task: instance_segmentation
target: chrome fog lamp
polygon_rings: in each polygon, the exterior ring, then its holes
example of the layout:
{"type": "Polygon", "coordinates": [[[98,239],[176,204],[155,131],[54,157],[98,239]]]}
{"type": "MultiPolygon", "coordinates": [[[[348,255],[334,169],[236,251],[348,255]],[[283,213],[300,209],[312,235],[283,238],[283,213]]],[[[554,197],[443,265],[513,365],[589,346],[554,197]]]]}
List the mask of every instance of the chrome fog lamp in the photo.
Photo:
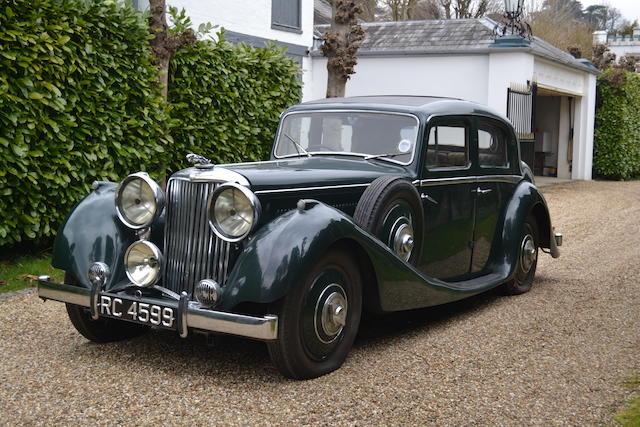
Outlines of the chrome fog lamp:
{"type": "Polygon", "coordinates": [[[100,262],[95,262],[89,267],[88,274],[88,278],[91,284],[101,289],[106,283],[110,275],[110,270],[107,264],[100,262]]]}
{"type": "Polygon", "coordinates": [[[143,240],[139,240],[130,245],[125,254],[124,261],[127,276],[132,283],[140,287],[148,287],[154,285],[160,278],[162,262],[162,255],[158,247],[149,241],[143,240]]]}
{"type": "Polygon", "coordinates": [[[115,198],[117,215],[125,225],[133,229],[140,229],[149,226],[160,214],[164,207],[165,199],[164,194],[159,185],[144,172],[139,172],[128,176],[121,183],[116,190],[116,194],[115,198]]]}
{"type": "Polygon", "coordinates": [[[197,301],[202,305],[211,307],[215,305],[219,300],[221,292],[221,289],[219,285],[216,281],[209,279],[202,279],[196,286],[194,293],[197,301]]]}
{"type": "Polygon", "coordinates": [[[226,183],[219,186],[214,192],[209,200],[208,209],[208,216],[210,226],[216,235],[222,239],[231,242],[235,242],[244,238],[251,232],[258,220],[260,211],[260,204],[258,199],[255,194],[245,187],[234,183],[226,183]]]}

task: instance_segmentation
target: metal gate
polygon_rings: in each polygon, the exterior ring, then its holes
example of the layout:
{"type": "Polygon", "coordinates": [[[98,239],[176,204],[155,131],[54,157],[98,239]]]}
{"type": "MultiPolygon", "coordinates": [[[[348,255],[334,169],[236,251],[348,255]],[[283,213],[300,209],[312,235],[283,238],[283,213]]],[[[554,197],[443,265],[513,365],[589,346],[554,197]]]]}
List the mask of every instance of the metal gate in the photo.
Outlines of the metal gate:
{"type": "Polygon", "coordinates": [[[533,170],[535,151],[534,147],[535,137],[534,133],[535,127],[535,107],[537,88],[536,83],[518,84],[512,83],[508,89],[507,106],[507,116],[513,125],[520,143],[521,153],[521,157],[533,170]]]}

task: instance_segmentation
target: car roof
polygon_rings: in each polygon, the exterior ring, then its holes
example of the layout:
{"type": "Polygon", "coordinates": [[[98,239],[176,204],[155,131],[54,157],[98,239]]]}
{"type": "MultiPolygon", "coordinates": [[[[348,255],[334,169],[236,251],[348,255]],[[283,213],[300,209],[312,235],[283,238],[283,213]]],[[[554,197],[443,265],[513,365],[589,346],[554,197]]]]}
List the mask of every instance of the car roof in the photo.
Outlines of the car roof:
{"type": "Polygon", "coordinates": [[[473,102],[453,98],[429,96],[393,95],[372,95],[370,96],[359,96],[339,98],[328,98],[310,101],[290,107],[286,112],[320,110],[338,110],[342,109],[355,110],[368,110],[401,112],[414,114],[424,118],[434,115],[476,115],[489,116],[510,124],[506,117],[487,106],[473,102]]]}

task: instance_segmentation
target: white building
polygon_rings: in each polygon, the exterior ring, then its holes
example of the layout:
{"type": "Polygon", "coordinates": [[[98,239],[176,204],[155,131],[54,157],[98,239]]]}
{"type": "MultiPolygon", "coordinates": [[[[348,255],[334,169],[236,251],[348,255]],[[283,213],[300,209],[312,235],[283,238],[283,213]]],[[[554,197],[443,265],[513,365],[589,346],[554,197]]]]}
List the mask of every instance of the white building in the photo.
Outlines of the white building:
{"type": "MultiPolygon", "coordinates": [[[[523,160],[530,164],[536,174],[588,180],[592,174],[592,163],[596,76],[600,72],[587,61],[577,60],[567,53],[536,37],[530,42],[519,37],[496,40],[493,34],[495,23],[488,19],[385,22],[363,23],[365,38],[358,53],[358,64],[346,87],[346,96],[378,94],[425,95],[452,97],[478,102],[489,106],[510,118],[519,134],[523,160]]],[[[311,100],[325,96],[327,79],[326,60],[314,49],[313,56],[311,100]]],[[[320,33],[327,27],[316,26],[320,33]]]]}
{"type": "MultiPolygon", "coordinates": [[[[180,9],[184,8],[191,20],[195,29],[202,23],[209,22],[214,25],[219,25],[226,30],[226,39],[232,42],[242,42],[255,47],[263,47],[268,42],[274,42],[287,49],[287,54],[297,60],[301,65],[303,86],[303,99],[309,99],[311,87],[311,59],[309,55],[309,48],[313,45],[314,17],[314,0],[167,0],[168,5],[176,7],[180,9]]],[[[140,10],[148,10],[149,0],[133,0],[134,7],[140,10]]]]}
{"type": "Polygon", "coordinates": [[[631,36],[612,35],[608,35],[606,31],[597,31],[593,33],[593,44],[606,44],[610,51],[616,55],[617,60],[624,56],[640,56],[640,28],[635,28],[631,36]]]}
{"type": "MultiPolygon", "coordinates": [[[[381,22],[363,24],[366,36],[358,53],[359,60],[356,71],[347,84],[347,96],[381,94],[446,96],[470,100],[490,106],[509,117],[519,133],[523,158],[537,174],[556,175],[562,178],[591,179],[595,101],[595,76],[599,73],[590,63],[578,60],[536,37],[530,43],[522,39],[496,41],[493,35],[494,22],[487,19],[469,20],[381,22]]],[[[225,27],[227,40],[262,47],[266,42],[274,41],[287,49],[287,54],[300,61],[303,86],[302,101],[326,97],[326,59],[320,55],[314,42],[314,21],[319,24],[330,22],[331,8],[325,0],[167,0],[170,5],[185,9],[195,27],[205,22],[225,27]]],[[[141,10],[148,8],[148,0],[134,0],[134,5],[141,10]]],[[[317,36],[328,27],[317,24],[315,31],[317,36]]]]}

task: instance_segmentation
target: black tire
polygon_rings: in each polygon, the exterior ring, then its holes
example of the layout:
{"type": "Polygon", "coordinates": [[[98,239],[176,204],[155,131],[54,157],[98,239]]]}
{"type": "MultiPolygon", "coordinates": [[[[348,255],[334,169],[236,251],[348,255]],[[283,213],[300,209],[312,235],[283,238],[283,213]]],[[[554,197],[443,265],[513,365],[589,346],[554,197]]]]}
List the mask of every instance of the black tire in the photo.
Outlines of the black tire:
{"type": "Polygon", "coordinates": [[[357,205],[354,215],[355,222],[376,236],[390,247],[399,256],[415,266],[419,260],[422,247],[422,239],[424,228],[424,213],[419,193],[411,182],[401,177],[393,176],[384,176],[376,179],[371,184],[364,192],[357,205]],[[393,227],[389,228],[389,221],[388,216],[398,205],[410,212],[410,224],[413,229],[413,246],[407,259],[398,251],[394,249],[394,239],[395,231],[393,227]]]}
{"type": "Polygon", "coordinates": [[[504,290],[507,295],[516,295],[526,293],[531,289],[536,270],[539,250],[539,238],[537,224],[536,220],[533,216],[529,215],[524,223],[520,238],[520,242],[518,255],[516,263],[516,268],[515,277],[504,285],[504,290]],[[526,255],[527,245],[529,250],[536,251],[530,255],[534,258],[526,260],[526,255]],[[530,236],[531,245],[528,247],[528,240],[530,236]]]}
{"type": "MultiPolygon", "coordinates": [[[[307,379],[319,377],[340,368],[350,351],[358,330],[362,308],[362,293],[361,276],[357,266],[347,251],[342,248],[335,248],[324,255],[299,285],[294,288],[282,299],[271,306],[270,311],[278,314],[278,339],[267,343],[272,362],[284,376],[294,379],[307,379]],[[324,327],[324,310],[335,295],[344,297],[346,316],[344,324],[331,336],[324,327]]],[[[338,324],[331,323],[330,327],[338,324]]]]}
{"type": "MultiPolygon", "coordinates": [[[[148,331],[148,327],[143,325],[102,317],[96,320],[92,319],[89,309],[84,307],[66,303],[66,308],[70,321],[78,332],[83,336],[89,340],[98,343],[103,343],[124,340],[136,337],[148,331]]],[[[67,273],[64,282],[68,284],[75,284],[77,283],[73,277],[67,273]]]]}

